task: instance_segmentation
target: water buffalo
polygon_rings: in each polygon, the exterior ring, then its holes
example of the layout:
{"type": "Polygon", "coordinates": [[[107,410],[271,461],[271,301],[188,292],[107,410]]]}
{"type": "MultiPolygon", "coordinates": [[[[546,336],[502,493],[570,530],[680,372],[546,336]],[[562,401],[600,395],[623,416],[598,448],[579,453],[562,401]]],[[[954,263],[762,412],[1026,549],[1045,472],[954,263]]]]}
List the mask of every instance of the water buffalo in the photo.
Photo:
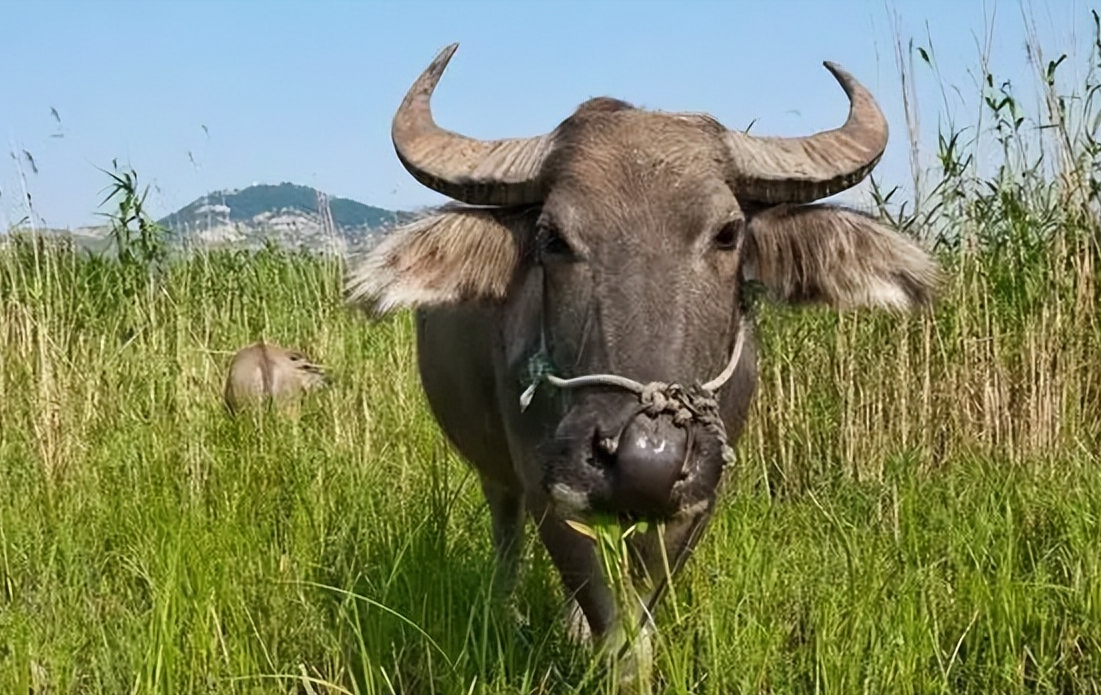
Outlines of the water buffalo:
{"type": "Polygon", "coordinates": [[[411,86],[392,122],[392,138],[401,163],[421,183],[455,201],[403,225],[362,258],[347,276],[347,299],[378,316],[398,307],[415,308],[419,374],[433,414],[453,445],[475,467],[491,513],[496,552],[508,585],[514,576],[527,514],[531,516],[569,594],[576,599],[594,636],[606,635],[620,617],[590,541],[565,522],[601,513],[663,522],[664,536],[651,532],[631,539],[637,568],[652,579],[663,577],[666,558],[686,558],[713,510],[717,490],[757,385],[756,349],[742,289],[756,281],[775,301],[906,310],[931,303],[937,266],[919,245],[854,209],[812,202],[850,188],[868,175],[885,150],[889,128],[872,95],[839,65],[824,63],[850,99],[849,117],[841,127],[800,138],[759,137],[727,129],[707,114],[646,111],[606,96],[587,101],[550,133],[536,137],[485,141],[447,131],[434,123],[429,100],[457,45],[446,47],[411,86]]]}
{"type": "Polygon", "coordinates": [[[287,349],[261,340],[238,350],[230,361],[223,394],[225,407],[233,414],[245,405],[272,402],[278,405],[294,402],[301,394],[322,387],[328,380],[326,372],[301,352],[287,349]]]}

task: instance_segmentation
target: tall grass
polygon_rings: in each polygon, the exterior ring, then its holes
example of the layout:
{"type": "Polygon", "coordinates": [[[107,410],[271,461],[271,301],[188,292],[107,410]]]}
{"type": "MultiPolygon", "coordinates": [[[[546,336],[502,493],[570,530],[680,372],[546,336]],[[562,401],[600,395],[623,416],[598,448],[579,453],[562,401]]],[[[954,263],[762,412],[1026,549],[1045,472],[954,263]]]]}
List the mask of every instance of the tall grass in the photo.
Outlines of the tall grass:
{"type": "MultiPolygon", "coordinates": [[[[491,602],[490,526],[474,478],[444,443],[419,393],[408,315],[373,326],[340,305],[341,259],[278,250],[199,252],[164,262],[154,236],[136,237],[134,262],[88,256],[43,237],[15,235],[0,252],[0,693],[605,693],[611,682],[593,677],[588,654],[565,639],[559,620],[562,598],[552,566],[533,540],[514,606],[491,602]],[[218,402],[223,369],[232,350],[259,337],[304,348],[335,375],[334,386],[306,401],[299,415],[230,420],[218,402]]],[[[936,311],[905,317],[758,306],[761,383],[749,429],[737,448],[739,464],[709,532],[659,612],[655,654],[658,690],[672,692],[1101,693],[1101,331],[1098,324],[1099,180],[1095,70],[1073,95],[1046,85],[1050,109],[1029,114],[989,78],[982,136],[1004,147],[995,172],[982,173],[972,155],[981,142],[947,131],[941,139],[939,177],[915,208],[898,208],[889,192],[877,192],[884,213],[937,248],[947,272],[936,311]]]]}

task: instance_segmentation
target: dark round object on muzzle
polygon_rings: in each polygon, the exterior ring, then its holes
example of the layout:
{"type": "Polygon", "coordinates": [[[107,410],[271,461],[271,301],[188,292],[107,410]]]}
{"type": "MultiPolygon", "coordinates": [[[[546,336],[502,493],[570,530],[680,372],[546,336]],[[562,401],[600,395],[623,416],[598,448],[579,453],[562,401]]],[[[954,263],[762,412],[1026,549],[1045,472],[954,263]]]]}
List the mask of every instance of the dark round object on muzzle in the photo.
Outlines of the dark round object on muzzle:
{"type": "Polygon", "coordinates": [[[652,417],[646,414],[639,414],[631,420],[618,438],[614,453],[604,456],[610,467],[612,505],[617,509],[642,516],[666,516],[676,511],[672,494],[674,485],[684,474],[687,451],[687,431],[673,424],[672,418],[667,416],[652,417]]]}

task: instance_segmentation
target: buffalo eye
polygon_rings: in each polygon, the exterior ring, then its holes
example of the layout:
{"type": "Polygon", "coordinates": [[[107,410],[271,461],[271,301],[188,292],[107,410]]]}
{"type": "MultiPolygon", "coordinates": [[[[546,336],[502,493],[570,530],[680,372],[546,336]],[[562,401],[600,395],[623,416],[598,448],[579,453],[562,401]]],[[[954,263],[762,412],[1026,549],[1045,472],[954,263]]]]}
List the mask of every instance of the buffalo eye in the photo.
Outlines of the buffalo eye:
{"type": "Polygon", "coordinates": [[[734,250],[737,246],[742,235],[745,224],[744,219],[738,219],[726,222],[716,233],[713,239],[713,244],[716,249],[727,251],[734,250]]]}
{"type": "Polygon", "coordinates": [[[567,259],[573,256],[573,252],[569,244],[560,233],[555,225],[547,222],[541,222],[537,229],[537,241],[540,257],[548,259],[567,259]]]}

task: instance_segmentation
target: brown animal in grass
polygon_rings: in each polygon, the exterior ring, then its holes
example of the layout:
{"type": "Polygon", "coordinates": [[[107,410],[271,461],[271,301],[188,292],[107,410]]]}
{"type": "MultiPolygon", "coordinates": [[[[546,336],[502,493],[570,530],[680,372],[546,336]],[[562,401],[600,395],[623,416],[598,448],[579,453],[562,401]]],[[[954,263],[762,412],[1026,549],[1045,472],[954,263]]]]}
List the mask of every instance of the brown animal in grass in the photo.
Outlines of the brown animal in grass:
{"type": "Polygon", "coordinates": [[[279,405],[297,402],[302,394],[318,389],[328,383],[328,376],[323,368],[313,362],[303,352],[287,349],[261,340],[239,350],[230,362],[224,389],[224,402],[230,413],[235,413],[244,406],[268,403],[279,405]]]}

